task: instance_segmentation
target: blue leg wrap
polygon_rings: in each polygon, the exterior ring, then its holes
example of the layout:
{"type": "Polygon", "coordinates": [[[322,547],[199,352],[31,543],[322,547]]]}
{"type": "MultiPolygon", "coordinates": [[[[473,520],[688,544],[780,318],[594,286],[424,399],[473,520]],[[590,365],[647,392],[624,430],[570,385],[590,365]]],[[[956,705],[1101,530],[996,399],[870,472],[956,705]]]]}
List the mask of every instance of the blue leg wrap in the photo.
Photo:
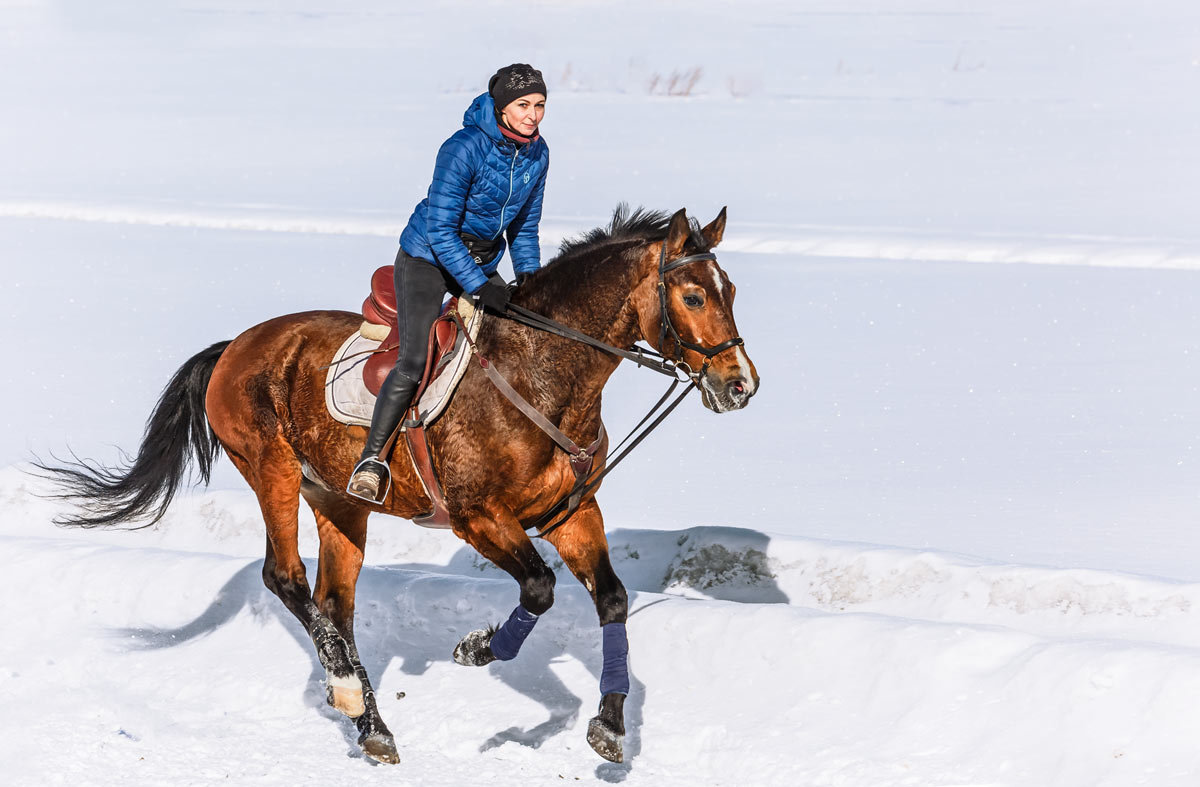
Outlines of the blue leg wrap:
{"type": "Polygon", "coordinates": [[[628,650],[626,627],[624,623],[611,623],[602,627],[603,641],[603,665],[600,682],[600,692],[602,696],[611,693],[628,695],[630,687],[627,662],[628,650]]]}
{"type": "Polygon", "coordinates": [[[513,659],[517,654],[521,646],[537,622],[539,616],[527,611],[523,606],[518,605],[507,620],[494,634],[490,642],[491,651],[497,660],[505,661],[513,659]]]}

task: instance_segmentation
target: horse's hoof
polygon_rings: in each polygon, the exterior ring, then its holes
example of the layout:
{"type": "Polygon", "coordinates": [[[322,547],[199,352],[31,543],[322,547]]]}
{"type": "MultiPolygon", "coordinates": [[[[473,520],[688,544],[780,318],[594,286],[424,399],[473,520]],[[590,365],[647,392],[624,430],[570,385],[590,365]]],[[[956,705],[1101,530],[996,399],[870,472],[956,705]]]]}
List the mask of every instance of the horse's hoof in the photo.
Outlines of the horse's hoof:
{"type": "Polygon", "coordinates": [[[489,646],[494,630],[476,630],[471,632],[462,639],[454,649],[453,658],[456,663],[466,666],[483,666],[496,660],[489,646]]]}
{"type": "Polygon", "coordinates": [[[351,719],[357,718],[366,712],[362,683],[355,674],[344,677],[329,676],[326,683],[328,704],[351,719]]]}
{"type": "Polygon", "coordinates": [[[622,763],[624,734],[618,732],[604,720],[598,716],[590,720],[588,729],[587,738],[589,744],[602,758],[615,763],[622,763]]]}
{"type": "Polygon", "coordinates": [[[398,764],[400,761],[393,737],[388,734],[374,733],[360,738],[359,744],[365,754],[375,761],[386,764],[398,764]]]}

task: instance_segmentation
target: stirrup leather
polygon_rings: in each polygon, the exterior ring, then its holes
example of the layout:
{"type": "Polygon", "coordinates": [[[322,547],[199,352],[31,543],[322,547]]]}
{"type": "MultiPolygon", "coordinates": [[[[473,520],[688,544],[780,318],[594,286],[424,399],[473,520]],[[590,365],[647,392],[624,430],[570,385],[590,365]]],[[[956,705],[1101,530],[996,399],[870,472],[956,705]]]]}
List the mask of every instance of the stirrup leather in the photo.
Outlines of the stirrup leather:
{"type": "Polygon", "coordinates": [[[352,472],[346,488],[346,493],[356,498],[372,504],[382,504],[386,499],[391,487],[391,474],[389,465],[377,458],[368,458],[362,460],[357,464],[352,472]],[[369,466],[377,466],[382,471],[378,474],[383,490],[381,495],[377,490],[375,498],[364,496],[352,491],[351,487],[356,476],[369,466]]]}

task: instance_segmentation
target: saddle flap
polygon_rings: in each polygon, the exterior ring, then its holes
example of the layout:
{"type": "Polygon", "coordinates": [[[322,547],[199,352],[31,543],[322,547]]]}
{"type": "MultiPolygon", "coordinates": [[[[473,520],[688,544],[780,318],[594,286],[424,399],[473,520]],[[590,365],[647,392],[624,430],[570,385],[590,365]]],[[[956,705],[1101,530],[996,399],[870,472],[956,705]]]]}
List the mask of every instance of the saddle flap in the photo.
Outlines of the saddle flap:
{"type": "Polygon", "coordinates": [[[396,364],[398,356],[398,328],[393,318],[389,333],[379,346],[384,349],[371,355],[362,366],[362,379],[366,387],[373,395],[377,396],[387,375],[396,364]]]}

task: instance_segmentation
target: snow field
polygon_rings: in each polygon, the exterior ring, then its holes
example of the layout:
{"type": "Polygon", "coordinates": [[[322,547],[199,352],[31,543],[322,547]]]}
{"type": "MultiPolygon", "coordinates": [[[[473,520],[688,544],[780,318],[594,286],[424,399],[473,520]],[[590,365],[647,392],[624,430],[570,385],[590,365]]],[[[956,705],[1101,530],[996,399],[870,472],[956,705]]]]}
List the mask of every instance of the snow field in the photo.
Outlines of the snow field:
{"type": "MultiPolygon", "coordinates": [[[[629,765],[596,764],[582,737],[595,703],[600,659],[598,626],[587,594],[560,565],[556,601],[516,661],[471,671],[450,661],[452,647],[467,630],[505,618],[516,598],[515,584],[449,535],[378,517],[358,590],[358,643],[402,755],[399,778],[416,773],[415,783],[452,784],[465,773],[544,778],[548,772],[638,784],[1190,784],[1200,760],[1185,731],[1200,723],[1200,652],[1189,614],[1200,588],[1096,571],[1062,571],[974,563],[951,555],[865,548],[727,528],[611,533],[615,566],[631,591],[630,639],[633,692],[627,705],[629,765]]],[[[300,626],[260,582],[261,559],[232,556],[257,550],[255,534],[230,524],[249,516],[250,494],[210,493],[189,495],[158,530],[131,532],[29,531],[53,507],[8,470],[2,482],[7,518],[2,535],[11,583],[37,602],[12,604],[9,623],[29,637],[6,639],[0,651],[5,705],[40,709],[11,731],[4,745],[22,758],[30,782],[52,777],[88,782],[99,768],[152,780],[276,782],[288,773],[336,777],[350,767],[358,778],[392,778],[359,762],[353,726],[324,705],[323,673],[300,626]]],[[[302,542],[312,551],[311,522],[302,542]]]]}
{"type": "MultiPolygon", "coordinates": [[[[1200,781],[1197,734],[1200,388],[1200,241],[1194,201],[1200,162],[1200,5],[1188,2],[1007,2],[758,0],[742,3],[579,2],[519,8],[473,2],[332,4],[328,0],[72,4],[0,1],[0,333],[9,352],[0,378],[0,561],[6,583],[0,658],[0,756],[5,784],[294,784],[326,780],[420,785],[589,783],[951,787],[1192,787],[1200,781]],[[618,201],[731,219],[719,259],[738,287],[737,320],[764,386],[748,410],[721,418],[688,403],[600,491],[616,567],[632,593],[628,765],[601,764],[583,740],[598,688],[599,634],[584,590],[560,569],[558,600],[515,662],[471,671],[449,661],[457,638],[510,612],[516,586],[449,535],[375,519],[359,591],[358,640],[403,757],[400,767],[374,767],[360,755],[353,726],[324,705],[323,675],[304,632],[261,583],[262,526],[256,503],[227,461],[219,461],[212,490],[181,495],[158,529],[131,533],[59,531],[20,462],[68,447],[107,462],[131,448],[162,384],[187,356],[271,316],[313,308],[357,308],[371,269],[390,262],[401,226],[427,185],[434,152],[497,65],[519,60],[543,68],[553,93],[545,131],[554,152],[543,247],[604,222],[618,201]]],[[[659,387],[622,368],[604,401],[610,432],[634,423],[659,387]]],[[[316,554],[311,522],[304,519],[301,554],[316,554]]]]}

